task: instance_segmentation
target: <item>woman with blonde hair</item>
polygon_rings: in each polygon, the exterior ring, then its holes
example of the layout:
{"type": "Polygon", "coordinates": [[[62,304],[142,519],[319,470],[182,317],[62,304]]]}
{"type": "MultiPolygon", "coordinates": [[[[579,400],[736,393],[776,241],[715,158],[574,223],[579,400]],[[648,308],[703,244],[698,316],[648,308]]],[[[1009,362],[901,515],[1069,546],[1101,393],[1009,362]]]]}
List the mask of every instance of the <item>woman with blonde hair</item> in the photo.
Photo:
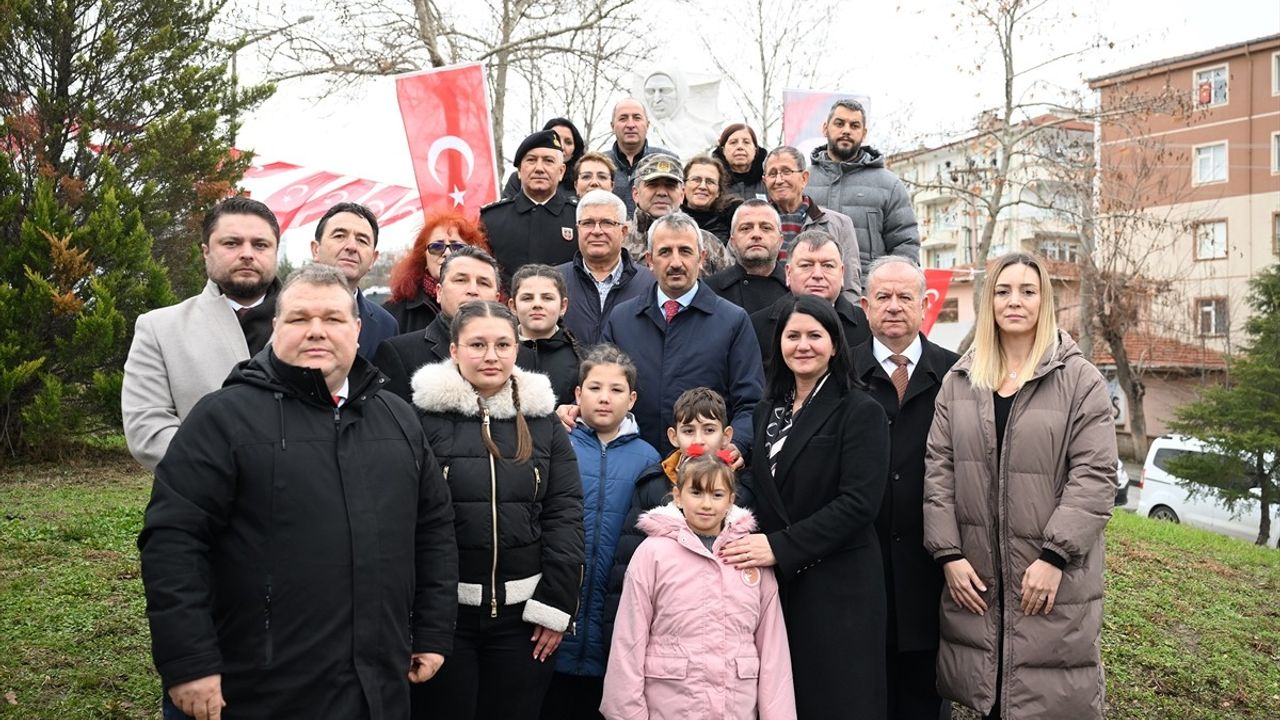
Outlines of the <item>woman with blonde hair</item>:
{"type": "Polygon", "coordinates": [[[1103,587],[1103,531],[1113,506],[1116,446],[1109,394],[1103,378],[1067,333],[1057,327],[1051,280],[1041,259],[1027,253],[1012,253],[990,264],[979,307],[973,347],[956,364],[943,381],[928,442],[924,508],[925,546],[944,569],[947,587],[942,595],[941,634],[937,668],[939,693],[993,718],[1103,718],[1104,685],[1100,654],[1103,587]]]}

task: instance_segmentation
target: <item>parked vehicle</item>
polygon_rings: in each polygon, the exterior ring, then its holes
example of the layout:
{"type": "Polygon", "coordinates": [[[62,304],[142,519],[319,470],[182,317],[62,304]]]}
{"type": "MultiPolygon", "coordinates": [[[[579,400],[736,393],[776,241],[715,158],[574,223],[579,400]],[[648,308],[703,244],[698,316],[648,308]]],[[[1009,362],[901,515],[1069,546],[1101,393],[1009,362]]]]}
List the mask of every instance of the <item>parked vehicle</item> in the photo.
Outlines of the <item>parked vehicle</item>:
{"type": "Polygon", "coordinates": [[[1117,460],[1117,466],[1115,480],[1116,485],[1115,506],[1125,506],[1128,502],[1128,493],[1130,482],[1130,478],[1124,465],[1122,460],[1117,460]]]}
{"type": "MultiPolygon", "coordinates": [[[[1147,454],[1139,484],[1140,492],[1137,513],[1152,518],[1191,525],[1252,542],[1257,539],[1261,517],[1259,497],[1261,491],[1255,487],[1251,492],[1256,499],[1238,501],[1233,509],[1229,509],[1219,501],[1212,491],[1202,492],[1187,487],[1186,482],[1168,472],[1168,464],[1171,459],[1185,453],[1213,453],[1201,440],[1168,434],[1153,441],[1147,454]]],[[[1280,507],[1273,506],[1272,533],[1280,528],[1280,507]]]]}

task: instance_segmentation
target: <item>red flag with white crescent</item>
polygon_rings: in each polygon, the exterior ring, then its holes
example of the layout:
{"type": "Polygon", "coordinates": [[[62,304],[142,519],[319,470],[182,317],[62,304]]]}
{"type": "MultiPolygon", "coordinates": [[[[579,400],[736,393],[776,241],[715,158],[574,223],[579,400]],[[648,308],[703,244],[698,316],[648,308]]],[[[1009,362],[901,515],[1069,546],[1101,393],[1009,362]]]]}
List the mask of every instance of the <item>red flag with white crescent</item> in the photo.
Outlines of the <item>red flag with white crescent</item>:
{"type": "Polygon", "coordinates": [[[437,207],[466,209],[472,215],[478,214],[479,208],[498,198],[497,173],[487,90],[482,64],[468,64],[435,69],[396,77],[396,89],[423,210],[437,207]]]}
{"type": "Polygon", "coordinates": [[[921,326],[921,331],[927,335],[934,325],[943,306],[953,273],[951,269],[940,269],[930,268],[925,270],[927,304],[921,326]]]}

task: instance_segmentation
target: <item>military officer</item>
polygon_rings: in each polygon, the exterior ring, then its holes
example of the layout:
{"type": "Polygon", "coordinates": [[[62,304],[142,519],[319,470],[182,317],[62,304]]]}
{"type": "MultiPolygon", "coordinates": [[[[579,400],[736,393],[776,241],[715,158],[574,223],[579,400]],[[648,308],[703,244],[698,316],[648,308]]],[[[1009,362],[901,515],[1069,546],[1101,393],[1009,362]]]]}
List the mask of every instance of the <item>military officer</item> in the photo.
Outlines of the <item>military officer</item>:
{"type": "Polygon", "coordinates": [[[570,261],[577,248],[576,221],[576,200],[559,185],[566,168],[560,138],[553,130],[543,130],[528,136],[517,149],[514,162],[523,192],[483,207],[481,217],[493,254],[501,265],[503,286],[508,285],[512,273],[524,264],[541,263],[553,266],[570,261]]]}

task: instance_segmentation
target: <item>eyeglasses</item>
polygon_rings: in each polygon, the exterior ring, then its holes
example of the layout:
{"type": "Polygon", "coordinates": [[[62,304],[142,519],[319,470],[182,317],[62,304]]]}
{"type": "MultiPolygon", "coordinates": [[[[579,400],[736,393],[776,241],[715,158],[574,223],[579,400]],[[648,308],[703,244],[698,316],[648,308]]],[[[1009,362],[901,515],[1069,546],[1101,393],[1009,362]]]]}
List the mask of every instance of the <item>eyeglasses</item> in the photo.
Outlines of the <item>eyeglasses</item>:
{"type": "Polygon", "coordinates": [[[603,231],[607,232],[616,229],[624,224],[615,220],[605,219],[587,219],[577,221],[578,227],[587,231],[593,231],[598,228],[603,231]]]}
{"type": "Polygon", "coordinates": [[[446,250],[450,252],[455,252],[468,245],[462,242],[453,242],[435,241],[427,244],[426,248],[428,253],[434,256],[438,256],[443,255],[446,250]]]}
{"type": "Polygon", "coordinates": [[[791,175],[800,173],[803,171],[787,168],[778,168],[765,173],[764,177],[770,179],[781,178],[785,179],[791,176],[791,175]]]}
{"type": "Polygon", "coordinates": [[[696,176],[692,176],[685,181],[689,184],[701,185],[705,185],[713,188],[718,187],[719,183],[718,180],[696,176]]]}
{"type": "Polygon", "coordinates": [[[577,179],[584,181],[596,180],[602,183],[606,183],[611,184],[613,178],[611,174],[606,172],[595,172],[585,171],[577,175],[577,179]]]}
{"type": "Polygon", "coordinates": [[[473,341],[461,347],[470,359],[481,359],[487,356],[491,348],[496,356],[503,359],[509,358],[516,353],[517,347],[515,343],[505,340],[500,340],[493,343],[489,343],[481,341],[473,341]]]}

